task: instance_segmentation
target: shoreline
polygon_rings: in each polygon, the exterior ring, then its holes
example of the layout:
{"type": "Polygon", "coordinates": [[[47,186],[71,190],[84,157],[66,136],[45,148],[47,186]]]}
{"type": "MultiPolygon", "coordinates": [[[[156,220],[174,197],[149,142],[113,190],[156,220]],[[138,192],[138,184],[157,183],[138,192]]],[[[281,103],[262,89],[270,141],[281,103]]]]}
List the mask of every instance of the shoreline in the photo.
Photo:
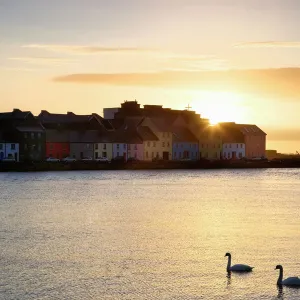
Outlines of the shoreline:
{"type": "Polygon", "coordinates": [[[300,159],[295,160],[267,161],[242,161],[244,162],[236,161],[199,161],[177,162],[171,161],[149,162],[144,162],[110,163],[104,164],[92,162],[84,162],[64,163],[32,162],[28,163],[22,162],[4,162],[0,163],[0,172],[34,172],[57,171],[66,171],[103,170],[154,170],[199,169],[256,169],[279,168],[300,168],[300,159]]]}

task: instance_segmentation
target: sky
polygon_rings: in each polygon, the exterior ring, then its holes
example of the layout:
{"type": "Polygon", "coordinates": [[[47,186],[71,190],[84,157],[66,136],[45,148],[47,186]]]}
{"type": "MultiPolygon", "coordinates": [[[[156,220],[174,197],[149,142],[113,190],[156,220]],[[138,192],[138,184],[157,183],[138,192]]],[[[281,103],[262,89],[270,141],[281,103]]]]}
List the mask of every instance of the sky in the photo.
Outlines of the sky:
{"type": "Polygon", "coordinates": [[[299,0],[112,0],[108,1],[88,0],[0,0],[0,111],[10,111],[14,108],[31,111],[36,115],[43,109],[53,112],[62,113],[69,111],[80,114],[95,112],[101,115],[104,107],[117,107],[125,100],[136,100],[141,104],[158,104],[176,109],[184,109],[189,105],[204,117],[210,118],[211,122],[228,121],[256,124],[267,133],[267,148],[290,153],[300,152],[300,35],[299,0]]]}

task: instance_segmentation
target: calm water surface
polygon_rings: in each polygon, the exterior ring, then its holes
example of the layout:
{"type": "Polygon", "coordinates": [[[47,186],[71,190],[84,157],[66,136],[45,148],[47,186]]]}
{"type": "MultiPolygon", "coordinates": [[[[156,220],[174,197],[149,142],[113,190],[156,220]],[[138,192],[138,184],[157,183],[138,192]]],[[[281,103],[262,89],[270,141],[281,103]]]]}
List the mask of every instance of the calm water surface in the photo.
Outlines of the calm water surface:
{"type": "Polygon", "coordinates": [[[195,171],[134,171],[88,172],[16,173],[0,174],[0,299],[225,299],[300,299],[300,289],[285,288],[281,291],[276,288],[277,273],[274,269],[277,264],[284,265],[284,277],[300,275],[300,170],[294,169],[265,170],[195,171]],[[227,276],[225,254],[228,250],[232,253],[234,263],[246,263],[256,267],[251,274],[227,276]]]}

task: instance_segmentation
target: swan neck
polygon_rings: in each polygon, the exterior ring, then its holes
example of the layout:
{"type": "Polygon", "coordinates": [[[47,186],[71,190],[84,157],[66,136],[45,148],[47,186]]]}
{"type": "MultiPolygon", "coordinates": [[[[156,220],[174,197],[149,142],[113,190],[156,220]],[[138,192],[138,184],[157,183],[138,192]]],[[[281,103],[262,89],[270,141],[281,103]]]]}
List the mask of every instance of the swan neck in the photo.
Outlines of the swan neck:
{"type": "Polygon", "coordinates": [[[283,269],[281,268],[279,273],[278,282],[277,280],[277,285],[281,285],[282,284],[283,276],[283,269]]]}
{"type": "Polygon", "coordinates": [[[228,262],[227,267],[227,271],[230,271],[231,263],[231,256],[228,256],[228,262]]]}

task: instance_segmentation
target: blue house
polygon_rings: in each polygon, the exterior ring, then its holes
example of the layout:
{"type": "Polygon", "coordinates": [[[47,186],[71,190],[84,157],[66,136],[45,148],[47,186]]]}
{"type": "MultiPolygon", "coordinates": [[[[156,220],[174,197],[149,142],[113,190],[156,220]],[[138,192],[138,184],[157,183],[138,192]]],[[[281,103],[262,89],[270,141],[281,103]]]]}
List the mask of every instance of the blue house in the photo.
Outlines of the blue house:
{"type": "Polygon", "coordinates": [[[172,157],[173,155],[172,159],[175,160],[180,160],[184,159],[197,160],[199,156],[199,146],[197,138],[186,128],[182,127],[176,127],[172,128],[173,135],[172,140],[172,157]]]}

